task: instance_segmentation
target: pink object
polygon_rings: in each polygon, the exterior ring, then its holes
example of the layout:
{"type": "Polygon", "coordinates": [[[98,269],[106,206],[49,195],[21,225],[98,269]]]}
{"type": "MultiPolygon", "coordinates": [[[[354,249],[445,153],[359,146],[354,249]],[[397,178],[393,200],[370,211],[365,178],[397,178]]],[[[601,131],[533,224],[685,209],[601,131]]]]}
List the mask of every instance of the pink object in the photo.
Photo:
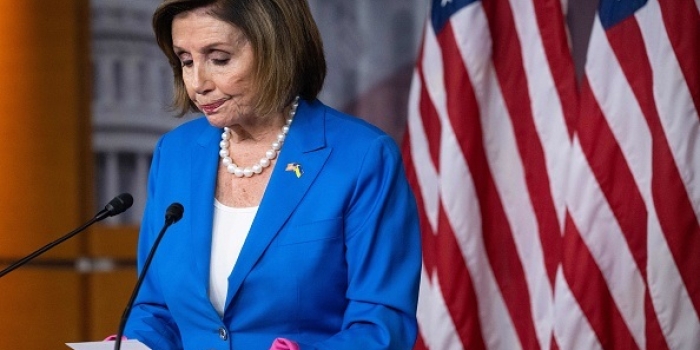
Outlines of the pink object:
{"type": "Polygon", "coordinates": [[[271,347],[270,350],[299,350],[299,347],[297,343],[293,341],[283,338],[276,338],[271,347]]]}
{"type": "MultiPolygon", "coordinates": [[[[104,339],[104,341],[112,341],[116,340],[116,334],[112,335],[110,335],[110,336],[104,339]]],[[[127,337],[123,336],[122,335],[122,340],[127,340],[127,337]]]]}

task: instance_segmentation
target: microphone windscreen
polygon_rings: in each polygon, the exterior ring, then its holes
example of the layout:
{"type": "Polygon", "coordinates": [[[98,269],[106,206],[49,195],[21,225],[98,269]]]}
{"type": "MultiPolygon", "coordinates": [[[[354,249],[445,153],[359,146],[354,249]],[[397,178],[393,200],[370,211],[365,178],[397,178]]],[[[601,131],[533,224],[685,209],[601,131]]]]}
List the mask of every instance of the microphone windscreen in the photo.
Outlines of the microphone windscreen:
{"type": "Polygon", "coordinates": [[[114,216],[120,214],[130,208],[133,204],[133,197],[128,193],[122,193],[110,201],[105,207],[109,214],[109,216],[114,216]]]}
{"type": "Polygon", "coordinates": [[[165,216],[166,221],[170,221],[174,223],[178,221],[182,218],[184,212],[184,208],[180,203],[174,202],[167,208],[165,216]]]}

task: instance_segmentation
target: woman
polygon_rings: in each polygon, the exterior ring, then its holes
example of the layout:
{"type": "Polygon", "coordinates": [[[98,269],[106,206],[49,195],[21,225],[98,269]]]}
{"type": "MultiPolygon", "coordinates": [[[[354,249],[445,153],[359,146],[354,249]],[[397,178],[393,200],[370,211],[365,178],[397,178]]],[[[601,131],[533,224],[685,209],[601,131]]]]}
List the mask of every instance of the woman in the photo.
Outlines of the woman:
{"type": "Polygon", "coordinates": [[[404,175],[399,151],[390,137],[367,123],[327,107],[316,99],[324,81],[326,68],[321,39],[305,0],[166,0],[156,10],[153,21],[158,43],[169,59],[175,76],[175,104],[181,112],[202,111],[204,117],[190,121],[163,136],[156,146],[149,181],[148,198],[139,240],[139,270],[162,226],[165,209],[173,202],[184,204],[185,216],[168,230],[159,247],[127,324],[125,336],[138,339],[154,349],[266,349],[270,348],[329,349],[411,349],[417,333],[415,313],[421,264],[420,241],[415,203],[404,175]]]}

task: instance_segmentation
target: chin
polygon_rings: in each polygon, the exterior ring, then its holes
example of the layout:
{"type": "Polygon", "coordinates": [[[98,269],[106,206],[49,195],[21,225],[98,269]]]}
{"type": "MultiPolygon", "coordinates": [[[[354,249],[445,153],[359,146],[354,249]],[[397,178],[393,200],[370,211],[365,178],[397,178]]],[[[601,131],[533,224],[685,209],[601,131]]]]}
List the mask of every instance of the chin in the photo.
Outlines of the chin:
{"type": "Polygon", "coordinates": [[[221,118],[215,115],[209,116],[211,115],[204,114],[209,123],[213,126],[218,128],[222,128],[226,126],[229,126],[230,122],[229,120],[221,118]]]}

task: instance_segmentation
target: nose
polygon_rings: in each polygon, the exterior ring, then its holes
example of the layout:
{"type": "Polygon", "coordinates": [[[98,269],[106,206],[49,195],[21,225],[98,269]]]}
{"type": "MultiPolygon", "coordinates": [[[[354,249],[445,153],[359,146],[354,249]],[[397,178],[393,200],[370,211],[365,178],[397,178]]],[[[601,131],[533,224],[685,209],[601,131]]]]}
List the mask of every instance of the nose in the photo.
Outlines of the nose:
{"type": "Polygon", "coordinates": [[[192,71],[190,79],[190,83],[193,90],[198,94],[205,94],[213,89],[213,83],[210,78],[210,74],[208,69],[207,69],[206,65],[193,65],[192,71]]]}

